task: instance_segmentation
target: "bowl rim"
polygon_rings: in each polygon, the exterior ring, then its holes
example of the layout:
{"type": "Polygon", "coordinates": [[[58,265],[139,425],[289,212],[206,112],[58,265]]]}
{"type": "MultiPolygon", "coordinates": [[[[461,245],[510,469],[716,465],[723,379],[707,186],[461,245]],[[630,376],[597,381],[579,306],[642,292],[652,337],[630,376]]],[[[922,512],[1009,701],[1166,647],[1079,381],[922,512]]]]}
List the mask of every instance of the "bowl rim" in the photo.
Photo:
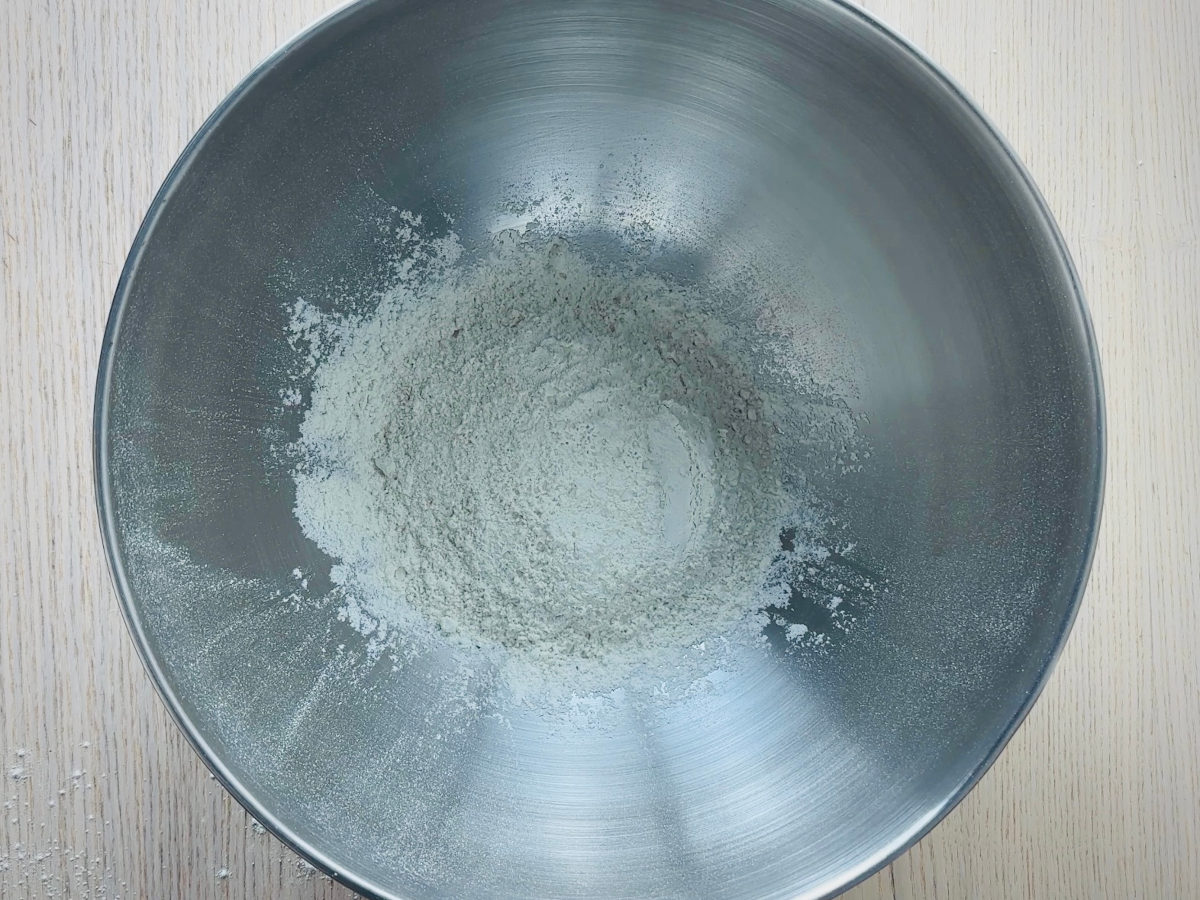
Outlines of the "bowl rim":
{"type": "MultiPolygon", "coordinates": [[[[224,763],[189,716],[150,646],[126,573],[115,516],[109,469],[108,434],[115,351],[132,281],[157,222],[183,174],[228,112],[280,62],[320,33],[381,0],[348,0],[306,26],[260,61],[214,109],[180,153],[154,197],[132,243],[116,287],[101,345],[93,409],[93,474],[96,506],[106,557],[123,616],[140,659],[171,718],[208,769],[246,812],[298,855],[345,887],[374,900],[409,900],[342,865],[277,819],[224,763]]],[[[774,0],[786,9],[808,2],[830,5],[917,64],[950,104],[956,104],[1017,177],[1012,191],[1024,190],[1036,213],[1032,226],[1041,228],[1039,237],[1053,250],[1067,277],[1073,303],[1067,302],[1075,316],[1092,379],[1095,455],[1086,546],[1075,575],[1070,602],[1049,652],[1031,687],[986,754],[958,786],[893,839],[806,895],[812,900],[834,897],[874,875],[921,840],[955,808],[991,767],[1038,700],[1062,652],[1078,614],[1094,558],[1102,516],[1107,464],[1107,433],[1104,391],[1099,351],[1081,280],[1066,241],[1045,199],[1015,150],[967,92],[940,66],[915,45],[872,14],[844,0],[774,0]]]]}

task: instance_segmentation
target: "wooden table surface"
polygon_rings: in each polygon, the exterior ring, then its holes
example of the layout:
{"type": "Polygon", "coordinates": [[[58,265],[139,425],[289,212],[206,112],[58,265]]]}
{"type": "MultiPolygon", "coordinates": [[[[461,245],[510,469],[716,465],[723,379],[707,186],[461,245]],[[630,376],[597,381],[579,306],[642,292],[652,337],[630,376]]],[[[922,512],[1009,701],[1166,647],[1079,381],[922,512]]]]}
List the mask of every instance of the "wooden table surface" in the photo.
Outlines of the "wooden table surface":
{"type": "MultiPolygon", "coordinates": [[[[1194,898],[1200,895],[1200,389],[1200,8],[1196,0],[871,0],[865,6],[921,46],[971,92],[1025,159],[1062,225],[1087,287],[1103,360],[1110,429],[1105,520],[1083,611],[1047,691],[998,763],[954,813],[909,853],[847,895],[854,898],[1194,898]]],[[[92,393],[101,334],[119,271],[141,217],[175,157],[212,108],[260,58],[326,9],[329,0],[3,0],[0,4],[0,307],[3,317],[0,413],[0,897],[350,898],[260,830],[219,787],[171,723],[134,653],[103,561],[94,508],[90,456],[92,393]]]]}

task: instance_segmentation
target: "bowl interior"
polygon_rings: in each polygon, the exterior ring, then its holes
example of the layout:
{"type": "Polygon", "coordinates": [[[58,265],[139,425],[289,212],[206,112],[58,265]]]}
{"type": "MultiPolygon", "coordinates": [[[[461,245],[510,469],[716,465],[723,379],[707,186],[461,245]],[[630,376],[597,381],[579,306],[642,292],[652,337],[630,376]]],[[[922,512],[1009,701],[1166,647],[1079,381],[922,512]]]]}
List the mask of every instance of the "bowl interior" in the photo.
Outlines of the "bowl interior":
{"type": "Polygon", "coordinates": [[[1078,287],[1056,229],[1018,164],[964,99],[912,51],[847,7],[823,3],[450,1],[359,4],[336,15],[267,62],[217,113],[185,154],[145,222],[118,290],[97,392],[97,466],[103,523],[120,589],[142,651],[177,717],[228,785],[265,823],[354,886],[384,896],[822,896],[860,877],[913,840],[955,802],[1000,749],[1038,691],[1074,614],[1095,535],[1102,465],[1102,412],[1095,358],[1078,287]],[[857,623],[811,653],[788,650],[776,636],[703,696],[656,709],[622,708],[605,729],[552,727],[527,711],[471,715],[427,664],[388,666],[320,594],[332,564],[295,524],[293,487],[277,451],[295,437],[302,411],[280,403],[290,369],[287,318],[297,296],[336,308],[339,296],[369,297],[389,280],[389,229],[400,210],[420,214],[432,232],[452,229],[469,246],[534,219],[602,255],[699,283],[746,284],[779,300],[799,321],[795,353],[838,392],[864,454],[811,470],[841,547],[816,575],[851,606],[857,623]]]}

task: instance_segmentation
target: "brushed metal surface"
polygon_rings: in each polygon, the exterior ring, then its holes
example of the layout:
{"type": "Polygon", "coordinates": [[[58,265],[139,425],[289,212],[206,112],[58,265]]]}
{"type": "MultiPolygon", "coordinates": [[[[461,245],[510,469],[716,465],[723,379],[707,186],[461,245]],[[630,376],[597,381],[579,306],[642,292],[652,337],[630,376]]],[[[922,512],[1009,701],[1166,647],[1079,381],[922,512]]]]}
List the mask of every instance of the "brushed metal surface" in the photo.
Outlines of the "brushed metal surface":
{"type": "Polygon", "coordinates": [[[946,813],[1000,750],[1040,688],[1073,618],[1094,540],[1103,467],[1102,402],[1094,350],[1078,285],[1056,228],[1022,169],[971,105],[918,55],[855,11],[834,3],[363,2],[341,11],[267,61],[217,112],[182,157],[138,235],[114,302],[97,389],[96,454],[100,510],[114,573],[144,659],[177,719],[225,784],[278,834],[352,886],[380,896],[827,896],[885,862],[946,813]],[[739,271],[804,303],[822,359],[855,368],[853,408],[872,453],[850,479],[829,479],[858,569],[885,586],[860,623],[822,654],[757,652],[705,702],[640,713],[601,733],[548,728],[533,715],[450,723],[430,719],[440,681],[372,663],[363,638],[325,607],[284,603],[295,566],[319,581],[329,564],[292,521],[290,483],[271,467],[271,447],[291,434],[277,394],[287,302],[336,282],[364,294],[386,279],[378,223],[406,208],[475,242],[524,215],[519,195],[558,197],[558,216],[615,253],[654,256],[678,275],[739,271]]]}

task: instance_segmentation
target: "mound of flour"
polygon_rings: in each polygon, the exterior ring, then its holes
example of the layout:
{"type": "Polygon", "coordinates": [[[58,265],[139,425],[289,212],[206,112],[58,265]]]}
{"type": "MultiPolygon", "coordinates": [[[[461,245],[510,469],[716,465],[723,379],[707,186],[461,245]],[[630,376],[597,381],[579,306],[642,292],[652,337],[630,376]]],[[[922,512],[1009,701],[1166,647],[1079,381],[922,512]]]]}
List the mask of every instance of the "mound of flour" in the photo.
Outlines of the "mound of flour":
{"type": "MultiPolygon", "coordinates": [[[[305,533],[338,562],[332,576],[368,613],[397,630],[469,651],[499,652],[554,679],[604,672],[614,684],[635,666],[655,665],[755,611],[779,553],[779,532],[795,503],[780,481],[770,400],[759,392],[744,363],[728,351],[720,324],[688,307],[686,293],[659,277],[622,275],[595,268],[560,243],[508,240],[482,262],[458,265],[454,241],[425,249],[369,316],[322,323],[326,348],[317,366],[297,448],[295,513],[305,533]]],[[[312,331],[315,321],[311,308],[298,304],[293,328],[312,331]]]]}

